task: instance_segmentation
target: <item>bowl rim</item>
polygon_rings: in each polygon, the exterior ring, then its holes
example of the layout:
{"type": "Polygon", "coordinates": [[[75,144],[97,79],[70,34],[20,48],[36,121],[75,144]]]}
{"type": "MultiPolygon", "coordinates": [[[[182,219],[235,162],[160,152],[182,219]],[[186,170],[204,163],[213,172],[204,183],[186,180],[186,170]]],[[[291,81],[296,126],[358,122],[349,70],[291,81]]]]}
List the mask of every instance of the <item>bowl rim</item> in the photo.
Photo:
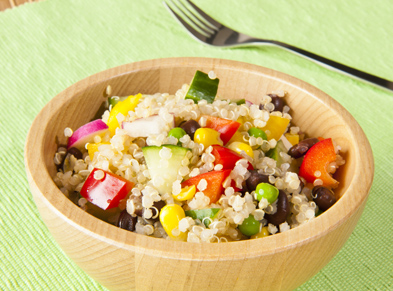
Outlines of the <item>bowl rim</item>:
{"type": "Polygon", "coordinates": [[[257,65],[231,60],[211,58],[188,57],[168,58],[147,60],[126,64],[97,73],[81,80],[56,95],[40,112],[34,120],[29,131],[25,146],[25,164],[29,183],[35,198],[42,201],[64,221],[87,234],[109,244],[132,251],[136,251],[155,256],[192,260],[222,260],[226,258],[222,254],[231,254],[230,259],[263,256],[283,251],[314,240],[337,228],[357,211],[366,200],[371,187],[374,174],[374,164],[371,147],[363,131],[360,126],[348,111],[332,98],[322,91],[307,83],[290,75],[257,65]],[[55,103],[60,99],[70,100],[74,96],[90,87],[109,80],[118,76],[161,67],[178,67],[199,67],[203,66],[233,69],[241,71],[252,71],[266,78],[278,80],[298,89],[313,98],[317,99],[329,107],[335,112],[339,111],[346,124],[351,123],[351,128],[347,128],[351,139],[356,141],[354,154],[355,166],[353,180],[340,199],[323,215],[293,229],[261,239],[239,241],[222,244],[190,243],[159,239],[123,230],[90,215],[72,203],[57,187],[45,166],[43,145],[45,128],[39,128],[38,122],[47,124],[53,110],[59,110],[59,105],[55,103]],[[355,185],[362,185],[365,190],[361,193],[358,191],[349,195],[344,194],[348,192],[353,192],[355,185]],[[365,164],[360,166],[361,157],[366,157],[365,164]],[[364,168],[368,169],[368,175],[361,175],[364,168]],[[90,84],[87,87],[81,84],[90,84]],[[112,236],[107,235],[112,232],[112,236]]]}

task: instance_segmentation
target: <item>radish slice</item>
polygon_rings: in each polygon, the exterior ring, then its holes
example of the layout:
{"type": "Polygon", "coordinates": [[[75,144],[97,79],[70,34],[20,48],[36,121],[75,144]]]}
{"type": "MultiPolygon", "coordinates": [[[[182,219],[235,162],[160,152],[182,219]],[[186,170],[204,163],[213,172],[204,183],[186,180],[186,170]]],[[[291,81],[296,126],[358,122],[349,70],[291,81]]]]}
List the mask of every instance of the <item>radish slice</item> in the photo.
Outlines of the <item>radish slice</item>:
{"type": "Polygon", "coordinates": [[[105,132],[108,128],[108,127],[101,119],[97,119],[86,124],[77,129],[68,140],[68,143],[67,148],[75,147],[80,149],[84,148],[85,144],[89,142],[93,142],[94,138],[94,136],[99,135],[105,132]]]}
{"type": "MultiPolygon", "coordinates": [[[[161,116],[157,115],[153,115],[149,117],[137,119],[131,122],[122,122],[122,128],[132,137],[147,137],[151,135],[157,135],[165,131],[168,124],[161,116]]],[[[175,120],[173,116],[173,121],[170,122],[170,128],[173,128],[175,125],[175,120]]]]}
{"type": "Polygon", "coordinates": [[[247,100],[245,100],[246,105],[250,106],[254,104],[250,101],[248,100],[247,100]]]}

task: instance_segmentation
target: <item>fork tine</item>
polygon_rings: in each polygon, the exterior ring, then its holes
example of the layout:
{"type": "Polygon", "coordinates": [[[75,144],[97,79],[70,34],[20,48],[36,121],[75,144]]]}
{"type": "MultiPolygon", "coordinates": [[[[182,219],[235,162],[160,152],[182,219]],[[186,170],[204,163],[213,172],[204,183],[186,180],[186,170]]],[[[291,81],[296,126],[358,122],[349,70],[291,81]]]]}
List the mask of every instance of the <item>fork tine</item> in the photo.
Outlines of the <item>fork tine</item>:
{"type": "Polygon", "coordinates": [[[206,25],[213,29],[213,30],[217,30],[223,25],[212,18],[203,11],[189,0],[183,0],[188,3],[192,10],[191,11],[194,15],[206,25]]]}
{"type": "Polygon", "coordinates": [[[195,11],[188,1],[176,0],[175,4],[181,11],[187,15],[189,19],[193,21],[194,25],[195,24],[202,29],[207,32],[211,35],[215,33],[216,28],[214,27],[209,23],[200,15],[195,11]],[[189,4],[182,3],[185,2],[189,4]]]}
{"type": "Polygon", "coordinates": [[[167,0],[163,1],[163,3],[172,14],[186,29],[192,36],[198,38],[196,39],[200,40],[211,37],[210,36],[210,34],[201,28],[195,23],[171,0],[167,0]]]}

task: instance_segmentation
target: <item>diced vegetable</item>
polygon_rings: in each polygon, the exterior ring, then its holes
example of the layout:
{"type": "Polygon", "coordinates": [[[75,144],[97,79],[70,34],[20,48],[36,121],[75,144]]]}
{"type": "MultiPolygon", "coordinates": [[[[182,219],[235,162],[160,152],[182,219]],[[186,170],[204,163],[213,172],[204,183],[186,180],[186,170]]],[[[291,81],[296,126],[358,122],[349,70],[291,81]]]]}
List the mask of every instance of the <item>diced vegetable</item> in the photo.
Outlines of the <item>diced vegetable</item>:
{"type": "Polygon", "coordinates": [[[182,187],[190,186],[194,185],[197,187],[199,183],[202,179],[205,179],[207,183],[206,189],[202,191],[204,195],[210,198],[210,203],[216,203],[224,192],[223,182],[229,175],[232,170],[227,170],[213,171],[201,174],[197,176],[191,178],[181,183],[182,187]]]}
{"type": "Polygon", "coordinates": [[[247,236],[251,236],[256,234],[259,232],[260,226],[260,222],[254,218],[254,216],[250,214],[248,217],[249,218],[244,219],[243,223],[238,227],[241,233],[242,233],[247,236]]]}
{"type": "MultiPolygon", "coordinates": [[[[243,158],[241,155],[234,151],[228,148],[221,146],[217,145],[213,145],[212,156],[213,154],[215,158],[214,165],[220,164],[223,165],[223,169],[233,169],[235,166],[237,161],[243,158]]],[[[253,171],[253,167],[250,162],[248,169],[253,171]]]]}
{"type": "Polygon", "coordinates": [[[237,100],[236,103],[238,105],[245,104],[246,102],[247,101],[243,98],[244,99],[237,100]]]}
{"type": "Polygon", "coordinates": [[[99,147],[106,144],[107,145],[111,143],[105,142],[103,143],[88,143],[86,147],[88,151],[89,156],[91,161],[93,160],[95,152],[97,152],[99,147]]]}
{"type": "Polygon", "coordinates": [[[134,95],[136,96],[131,95],[123,101],[119,101],[112,109],[109,116],[107,123],[112,136],[113,135],[115,134],[116,128],[120,127],[120,124],[118,120],[118,115],[120,114],[124,116],[124,117],[127,116],[129,111],[133,111],[137,105],[139,101],[139,99],[143,96],[140,94],[134,95]]]}
{"type": "Polygon", "coordinates": [[[298,144],[299,142],[299,136],[300,135],[296,134],[285,133],[284,135],[287,139],[292,145],[292,146],[298,144]]]}
{"type": "Polygon", "coordinates": [[[255,127],[251,127],[248,131],[248,133],[249,135],[254,137],[256,138],[260,137],[264,140],[267,140],[267,136],[265,132],[264,131],[260,129],[255,127]]]}
{"type": "Polygon", "coordinates": [[[271,115],[270,115],[269,119],[266,124],[262,129],[262,130],[266,133],[268,141],[269,140],[274,138],[277,142],[280,138],[284,133],[290,121],[289,119],[277,116],[271,115]]]}
{"type": "Polygon", "coordinates": [[[234,142],[230,144],[229,143],[228,148],[238,153],[239,154],[241,154],[242,151],[246,153],[249,157],[254,158],[254,155],[253,150],[250,145],[243,142],[234,142]]]}
{"type": "Polygon", "coordinates": [[[220,137],[224,144],[224,145],[228,143],[228,142],[236,132],[240,126],[241,125],[239,122],[211,116],[204,115],[202,116],[206,118],[206,123],[205,127],[213,129],[219,132],[220,133],[220,137]]]}
{"type": "Polygon", "coordinates": [[[119,205],[120,200],[124,199],[134,186],[135,184],[119,176],[109,172],[96,168],[95,167],[86,180],[80,192],[83,197],[93,204],[105,210],[113,208],[119,205]]]}
{"type": "Polygon", "coordinates": [[[287,153],[288,151],[284,144],[282,140],[279,140],[275,148],[269,150],[266,154],[266,156],[276,160],[277,167],[279,167],[281,166],[283,162],[283,158],[281,155],[282,151],[283,153],[287,153]]]}
{"type": "Polygon", "coordinates": [[[268,228],[269,227],[266,226],[262,227],[261,231],[256,234],[251,236],[250,238],[253,239],[266,237],[270,235],[268,229],[268,228]]]}
{"type": "Polygon", "coordinates": [[[213,129],[209,128],[198,128],[195,132],[194,137],[194,141],[198,143],[203,144],[205,149],[210,146],[213,145],[223,145],[223,143],[221,139],[220,138],[220,133],[213,129]]]}
{"type": "Polygon", "coordinates": [[[189,216],[193,218],[194,219],[198,219],[205,224],[206,227],[208,227],[213,219],[218,216],[219,213],[221,209],[219,208],[207,208],[205,209],[201,209],[189,210],[185,211],[186,216],[189,216]],[[209,218],[211,219],[206,219],[209,218]]]}
{"type": "Polygon", "coordinates": [[[192,199],[196,193],[196,186],[194,185],[190,186],[189,186],[182,188],[180,193],[176,195],[173,194],[173,198],[177,201],[184,201],[192,199]]]}
{"type": "Polygon", "coordinates": [[[121,102],[127,99],[129,97],[127,96],[120,97],[116,96],[113,96],[108,98],[108,103],[110,107],[111,105],[110,109],[111,109],[119,102],[121,102]]]}
{"type": "MultiPolygon", "coordinates": [[[[167,125],[166,121],[162,117],[158,115],[153,115],[146,118],[137,119],[131,122],[122,122],[122,128],[132,137],[147,137],[151,135],[157,135],[163,132],[167,125]]],[[[173,117],[172,128],[175,124],[175,121],[173,117]]]]}
{"type": "Polygon", "coordinates": [[[214,79],[209,78],[208,74],[197,70],[192,81],[188,91],[185,98],[188,99],[192,99],[196,103],[201,100],[205,100],[209,103],[213,102],[216,96],[218,88],[219,80],[218,78],[214,79]]]}
{"type": "Polygon", "coordinates": [[[185,241],[187,236],[185,232],[180,232],[178,228],[180,220],[184,218],[185,217],[185,213],[182,207],[176,204],[168,204],[162,208],[159,215],[160,221],[165,231],[172,240],[174,240],[185,241]]]}
{"type": "Polygon", "coordinates": [[[327,170],[329,164],[336,161],[336,155],[333,143],[330,137],[319,142],[318,142],[309,149],[304,157],[303,161],[300,167],[299,176],[303,177],[308,183],[313,183],[316,179],[320,179],[325,187],[336,187],[338,183],[327,170]]]}
{"type": "Polygon", "coordinates": [[[191,150],[180,146],[172,145],[164,145],[159,147],[157,146],[147,146],[142,148],[142,149],[151,179],[155,182],[154,186],[158,190],[160,194],[172,193],[172,187],[173,183],[177,180],[178,171],[182,166],[182,161],[186,156],[187,152],[191,150]]]}
{"type": "Polygon", "coordinates": [[[257,200],[259,201],[263,198],[267,199],[269,203],[270,204],[274,203],[277,199],[279,194],[279,190],[275,187],[272,185],[268,183],[261,183],[259,184],[258,184],[255,191],[257,195],[257,200]]]}
{"type": "Polygon", "coordinates": [[[228,144],[230,144],[234,142],[244,142],[243,135],[238,131],[236,131],[234,135],[232,137],[228,142],[228,144]]]}
{"type": "Polygon", "coordinates": [[[175,137],[178,141],[178,145],[181,145],[180,138],[181,138],[185,135],[187,134],[185,130],[179,127],[174,127],[176,128],[171,129],[168,134],[168,136],[170,136],[175,137]]]}
{"type": "Polygon", "coordinates": [[[67,148],[75,147],[80,149],[84,148],[85,144],[88,143],[93,142],[95,136],[97,135],[101,135],[107,131],[108,127],[101,119],[97,119],[97,120],[92,121],[78,128],[72,135],[68,140],[67,148]]]}
{"type": "Polygon", "coordinates": [[[292,145],[288,140],[285,135],[282,135],[279,140],[283,143],[283,145],[286,150],[287,153],[288,151],[292,146],[292,145]]]}

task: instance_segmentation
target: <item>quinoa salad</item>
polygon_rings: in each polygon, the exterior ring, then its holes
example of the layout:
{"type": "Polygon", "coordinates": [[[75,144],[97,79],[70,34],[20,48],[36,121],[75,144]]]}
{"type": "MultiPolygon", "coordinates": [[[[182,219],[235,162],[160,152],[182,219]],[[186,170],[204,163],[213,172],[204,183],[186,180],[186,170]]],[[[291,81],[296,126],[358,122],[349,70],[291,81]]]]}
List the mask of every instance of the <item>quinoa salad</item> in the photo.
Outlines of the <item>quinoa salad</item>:
{"type": "Polygon", "coordinates": [[[331,207],[337,200],[334,190],[339,182],[332,176],[345,162],[340,153],[340,147],[330,137],[310,137],[306,135],[308,129],[301,129],[292,123],[291,110],[284,100],[289,93],[282,91],[262,92],[258,104],[243,99],[229,100],[217,95],[219,80],[213,71],[206,73],[197,71],[190,84],[184,84],[174,95],[157,93],[153,95],[139,94],[119,97],[111,95],[111,87],[107,86],[108,103],[98,118],[76,129],[64,128],[67,144],[59,144],[53,160],[59,172],[52,178],[62,193],[82,209],[100,219],[126,230],[154,237],[180,241],[217,243],[261,238],[287,231],[311,220],[331,207]]]}

